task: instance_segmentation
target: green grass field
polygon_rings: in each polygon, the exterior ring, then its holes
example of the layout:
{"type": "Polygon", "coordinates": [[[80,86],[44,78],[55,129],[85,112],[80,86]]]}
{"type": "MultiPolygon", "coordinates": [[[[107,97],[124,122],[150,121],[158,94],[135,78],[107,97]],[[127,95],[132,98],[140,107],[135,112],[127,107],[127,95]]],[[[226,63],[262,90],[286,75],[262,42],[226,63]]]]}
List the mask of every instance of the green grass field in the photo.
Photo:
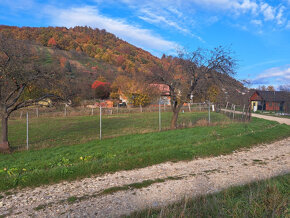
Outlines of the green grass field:
{"type": "MultiPolygon", "coordinates": [[[[99,137],[99,116],[74,116],[70,117],[50,117],[32,118],[29,122],[29,149],[37,149],[56,146],[71,145],[83,143],[98,139],[99,137]]],[[[158,131],[159,126],[158,121],[158,113],[151,112],[153,113],[140,113],[112,115],[104,115],[102,121],[102,138],[110,138],[124,135],[140,133],[154,132],[158,131]]],[[[22,150],[26,148],[26,120],[9,120],[9,140],[13,148],[22,150]]],[[[198,121],[202,124],[203,123],[207,124],[208,114],[205,112],[197,112],[195,113],[180,113],[179,122],[180,125],[195,125],[198,121]],[[202,122],[198,120],[205,120],[202,122]]],[[[162,129],[168,129],[170,125],[171,112],[162,112],[162,129]]],[[[215,113],[211,113],[211,119],[213,123],[220,122],[230,122],[229,118],[221,114],[215,113]]]]}
{"type": "Polygon", "coordinates": [[[266,180],[257,182],[242,186],[230,188],[216,194],[207,195],[181,201],[172,205],[155,209],[149,209],[134,213],[126,217],[137,218],[147,218],[191,217],[267,217],[289,217],[290,207],[289,209],[290,183],[290,174],[285,175],[266,180]]]}
{"type": "MultiPolygon", "coordinates": [[[[122,170],[126,170],[143,167],[168,161],[188,160],[198,157],[215,156],[229,153],[240,148],[248,148],[259,143],[269,142],[290,136],[290,126],[260,119],[253,118],[251,123],[241,123],[233,122],[210,126],[200,126],[159,132],[139,133],[145,131],[152,131],[150,119],[155,120],[149,116],[142,116],[139,126],[134,121],[135,129],[128,130],[129,121],[124,118],[118,125],[109,117],[103,122],[107,124],[103,133],[112,131],[107,136],[115,134],[124,134],[126,135],[100,140],[92,139],[97,137],[97,128],[93,124],[98,121],[93,117],[80,117],[48,119],[46,123],[40,123],[36,120],[34,134],[39,137],[34,138],[35,147],[40,148],[38,143],[42,144],[43,139],[51,147],[42,149],[18,152],[8,155],[0,154],[0,190],[6,190],[17,187],[38,186],[42,184],[55,183],[64,180],[70,180],[122,170]],[[53,126],[58,121],[57,131],[53,126]],[[40,125],[44,126],[42,130],[38,129],[40,125]],[[81,139],[88,142],[81,143],[81,139]],[[111,122],[111,127],[107,125],[111,122]]],[[[21,121],[13,121],[17,123],[9,127],[19,134],[24,132],[21,121]]],[[[200,115],[203,119],[206,113],[187,114],[181,114],[181,120],[188,120],[187,116],[192,116],[196,121],[200,115]]],[[[224,122],[228,118],[221,114],[216,114],[216,119],[224,122]]],[[[12,139],[16,142],[18,136],[14,135],[12,139]]]]}

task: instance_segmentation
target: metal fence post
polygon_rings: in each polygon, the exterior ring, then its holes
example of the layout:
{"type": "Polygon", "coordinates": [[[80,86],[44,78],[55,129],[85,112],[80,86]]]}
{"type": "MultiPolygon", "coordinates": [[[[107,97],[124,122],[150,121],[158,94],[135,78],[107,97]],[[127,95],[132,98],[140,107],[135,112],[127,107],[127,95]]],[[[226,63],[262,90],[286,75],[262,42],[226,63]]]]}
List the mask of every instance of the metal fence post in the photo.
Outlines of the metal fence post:
{"type": "Polygon", "coordinates": [[[209,125],[211,121],[210,116],[210,101],[208,101],[209,105],[208,110],[208,117],[209,125]]]}
{"type": "Polygon", "coordinates": [[[244,103],[242,115],[242,118],[243,120],[245,115],[244,114],[245,109],[245,105],[244,103]]]}
{"type": "Polygon", "coordinates": [[[161,131],[161,111],[160,98],[159,101],[159,131],[161,131]]]}
{"type": "Polygon", "coordinates": [[[26,142],[27,150],[29,150],[29,116],[27,111],[26,116],[26,122],[27,120],[26,125],[26,134],[27,132],[26,137],[26,142]]]}
{"type": "Polygon", "coordinates": [[[102,139],[102,107],[100,103],[100,137],[99,135],[100,139],[101,141],[102,139]]]}
{"type": "Polygon", "coordinates": [[[234,105],[233,108],[234,109],[233,112],[233,120],[235,117],[235,106],[237,105],[234,105]]]}

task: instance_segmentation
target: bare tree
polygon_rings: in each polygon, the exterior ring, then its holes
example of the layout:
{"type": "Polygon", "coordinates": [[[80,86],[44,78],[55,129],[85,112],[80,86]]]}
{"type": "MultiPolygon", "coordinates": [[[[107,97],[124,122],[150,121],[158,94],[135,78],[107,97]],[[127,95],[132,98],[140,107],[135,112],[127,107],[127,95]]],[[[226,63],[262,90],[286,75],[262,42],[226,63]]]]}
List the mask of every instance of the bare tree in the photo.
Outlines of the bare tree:
{"type": "Polygon", "coordinates": [[[1,34],[0,35],[0,107],[1,125],[2,129],[0,143],[0,151],[5,152],[9,152],[11,151],[8,140],[8,118],[12,112],[22,108],[37,104],[40,101],[50,97],[56,96],[55,90],[56,84],[54,81],[60,81],[59,74],[55,73],[46,63],[45,56],[40,50],[44,49],[39,46],[33,45],[27,42],[18,40],[10,39],[1,34]],[[32,88],[33,87],[35,88],[31,90],[40,90],[40,91],[29,96],[24,95],[25,91],[32,88]],[[49,90],[53,90],[50,94],[49,90]]]}
{"type": "Polygon", "coordinates": [[[173,115],[171,121],[171,128],[177,128],[177,121],[180,110],[184,104],[186,102],[195,94],[201,90],[200,87],[208,85],[207,81],[211,80],[211,83],[220,80],[219,74],[228,74],[226,75],[234,74],[234,70],[236,65],[236,60],[232,57],[232,53],[230,50],[220,46],[212,50],[200,49],[200,48],[195,51],[190,53],[182,51],[180,52],[178,57],[167,56],[163,55],[160,64],[153,67],[152,71],[153,75],[152,76],[153,82],[165,84],[169,87],[171,100],[170,98],[173,115]]]}

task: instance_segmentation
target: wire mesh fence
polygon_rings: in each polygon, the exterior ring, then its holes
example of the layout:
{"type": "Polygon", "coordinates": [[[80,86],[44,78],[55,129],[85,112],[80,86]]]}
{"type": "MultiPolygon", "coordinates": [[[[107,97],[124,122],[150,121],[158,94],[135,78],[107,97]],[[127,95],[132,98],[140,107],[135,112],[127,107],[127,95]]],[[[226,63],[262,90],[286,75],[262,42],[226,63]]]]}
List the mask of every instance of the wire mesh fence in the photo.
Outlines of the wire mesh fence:
{"type": "Polygon", "coordinates": [[[250,104],[238,105],[233,104],[229,102],[228,102],[224,105],[218,105],[218,109],[219,108],[217,111],[224,114],[229,118],[233,120],[244,122],[250,121],[251,117],[251,106],[250,104]]]}
{"type": "MultiPolygon", "coordinates": [[[[70,107],[44,108],[27,108],[13,113],[10,118],[9,123],[9,140],[12,147],[19,150],[32,149],[39,149],[49,147],[87,143],[93,140],[118,137],[133,134],[156,132],[170,129],[171,123],[172,111],[171,106],[164,104],[153,104],[146,107],[137,107],[125,108],[121,107],[103,108],[99,107],[95,108],[79,107],[74,108],[70,107]]],[[[186,104],[181,108],[178,119],[177,128],[181,128],[199,126],[216,125],[230,123],[234,119],[238,121],[236,113],[233,118],[228,112],[224,112],[220,110],[219,106],[207,103],[195,103],[193,104],[186,104]]]]}

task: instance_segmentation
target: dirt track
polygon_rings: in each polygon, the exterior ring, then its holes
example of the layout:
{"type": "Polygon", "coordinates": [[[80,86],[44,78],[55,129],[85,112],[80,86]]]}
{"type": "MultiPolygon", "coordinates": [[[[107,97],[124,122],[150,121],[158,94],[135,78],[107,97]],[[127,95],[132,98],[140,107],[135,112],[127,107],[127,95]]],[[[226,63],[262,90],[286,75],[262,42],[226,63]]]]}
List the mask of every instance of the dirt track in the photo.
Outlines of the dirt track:
{"type": "Polygon", "coordinates": [[[282,124],[284,123],[285,124],[290,125],[290,119],[288,118],[283,118],[271,116],[265,115],[256,114],[252,113],[252,116],[255,117],[264,119],[274,121],[276,121],[282,124]]]}
{"type": "Polygon", "coordinates": [[[247,183],[258,180],[269,178],[273,176],[290,173],[290,138],[267,145],[261,145],[250,150],[245,150],[233,153],[229,155],[203,159],[198,159],[186,162],[181,162],[173,163],[169,162],[140,169],[128,171],[123,171],[98,177],[84,179],[79,181],[67,182],[46,186],[39,187],[34,189],[29,188],[22,190],[15,190],[14,194],[6,196],[4,193],[0,193],[4,198],[0,199],[0,215],[8,215],[12,217],[25,217],[29,216],[44,217],[82,217],[86,216],[109,217],[115,217],[148,207],[153,207],[170,203],[185,197],[216,192],[228,187],[247,183]],[[174,177],[177,179],[156,183],[144,188],[124,190],[109,194],[103,195],[97,195],[103,190],[111,187],[122,186],[150,179],[153,180],[159,178],[164,179],[174,177]],[[82,199],[68,202],[68,197],[77,197],[82,199]]]}
{"type": "MultiPolygon", "coordinates": [[[[251,116],[263,119],[274,121],[276,121],[282,124],[285,124],[290,125],[290,119],[288,118],[277,117],[268,115],[264,115],[252,113],[251,116]]],[[[223,111],[228,112],[233,112],[232,110],[224,109],[222,109],[223,111]]],[[[240,114],[241,114],[243,113],[239,111],[235,111],[235,113],[240,114]]]]}

